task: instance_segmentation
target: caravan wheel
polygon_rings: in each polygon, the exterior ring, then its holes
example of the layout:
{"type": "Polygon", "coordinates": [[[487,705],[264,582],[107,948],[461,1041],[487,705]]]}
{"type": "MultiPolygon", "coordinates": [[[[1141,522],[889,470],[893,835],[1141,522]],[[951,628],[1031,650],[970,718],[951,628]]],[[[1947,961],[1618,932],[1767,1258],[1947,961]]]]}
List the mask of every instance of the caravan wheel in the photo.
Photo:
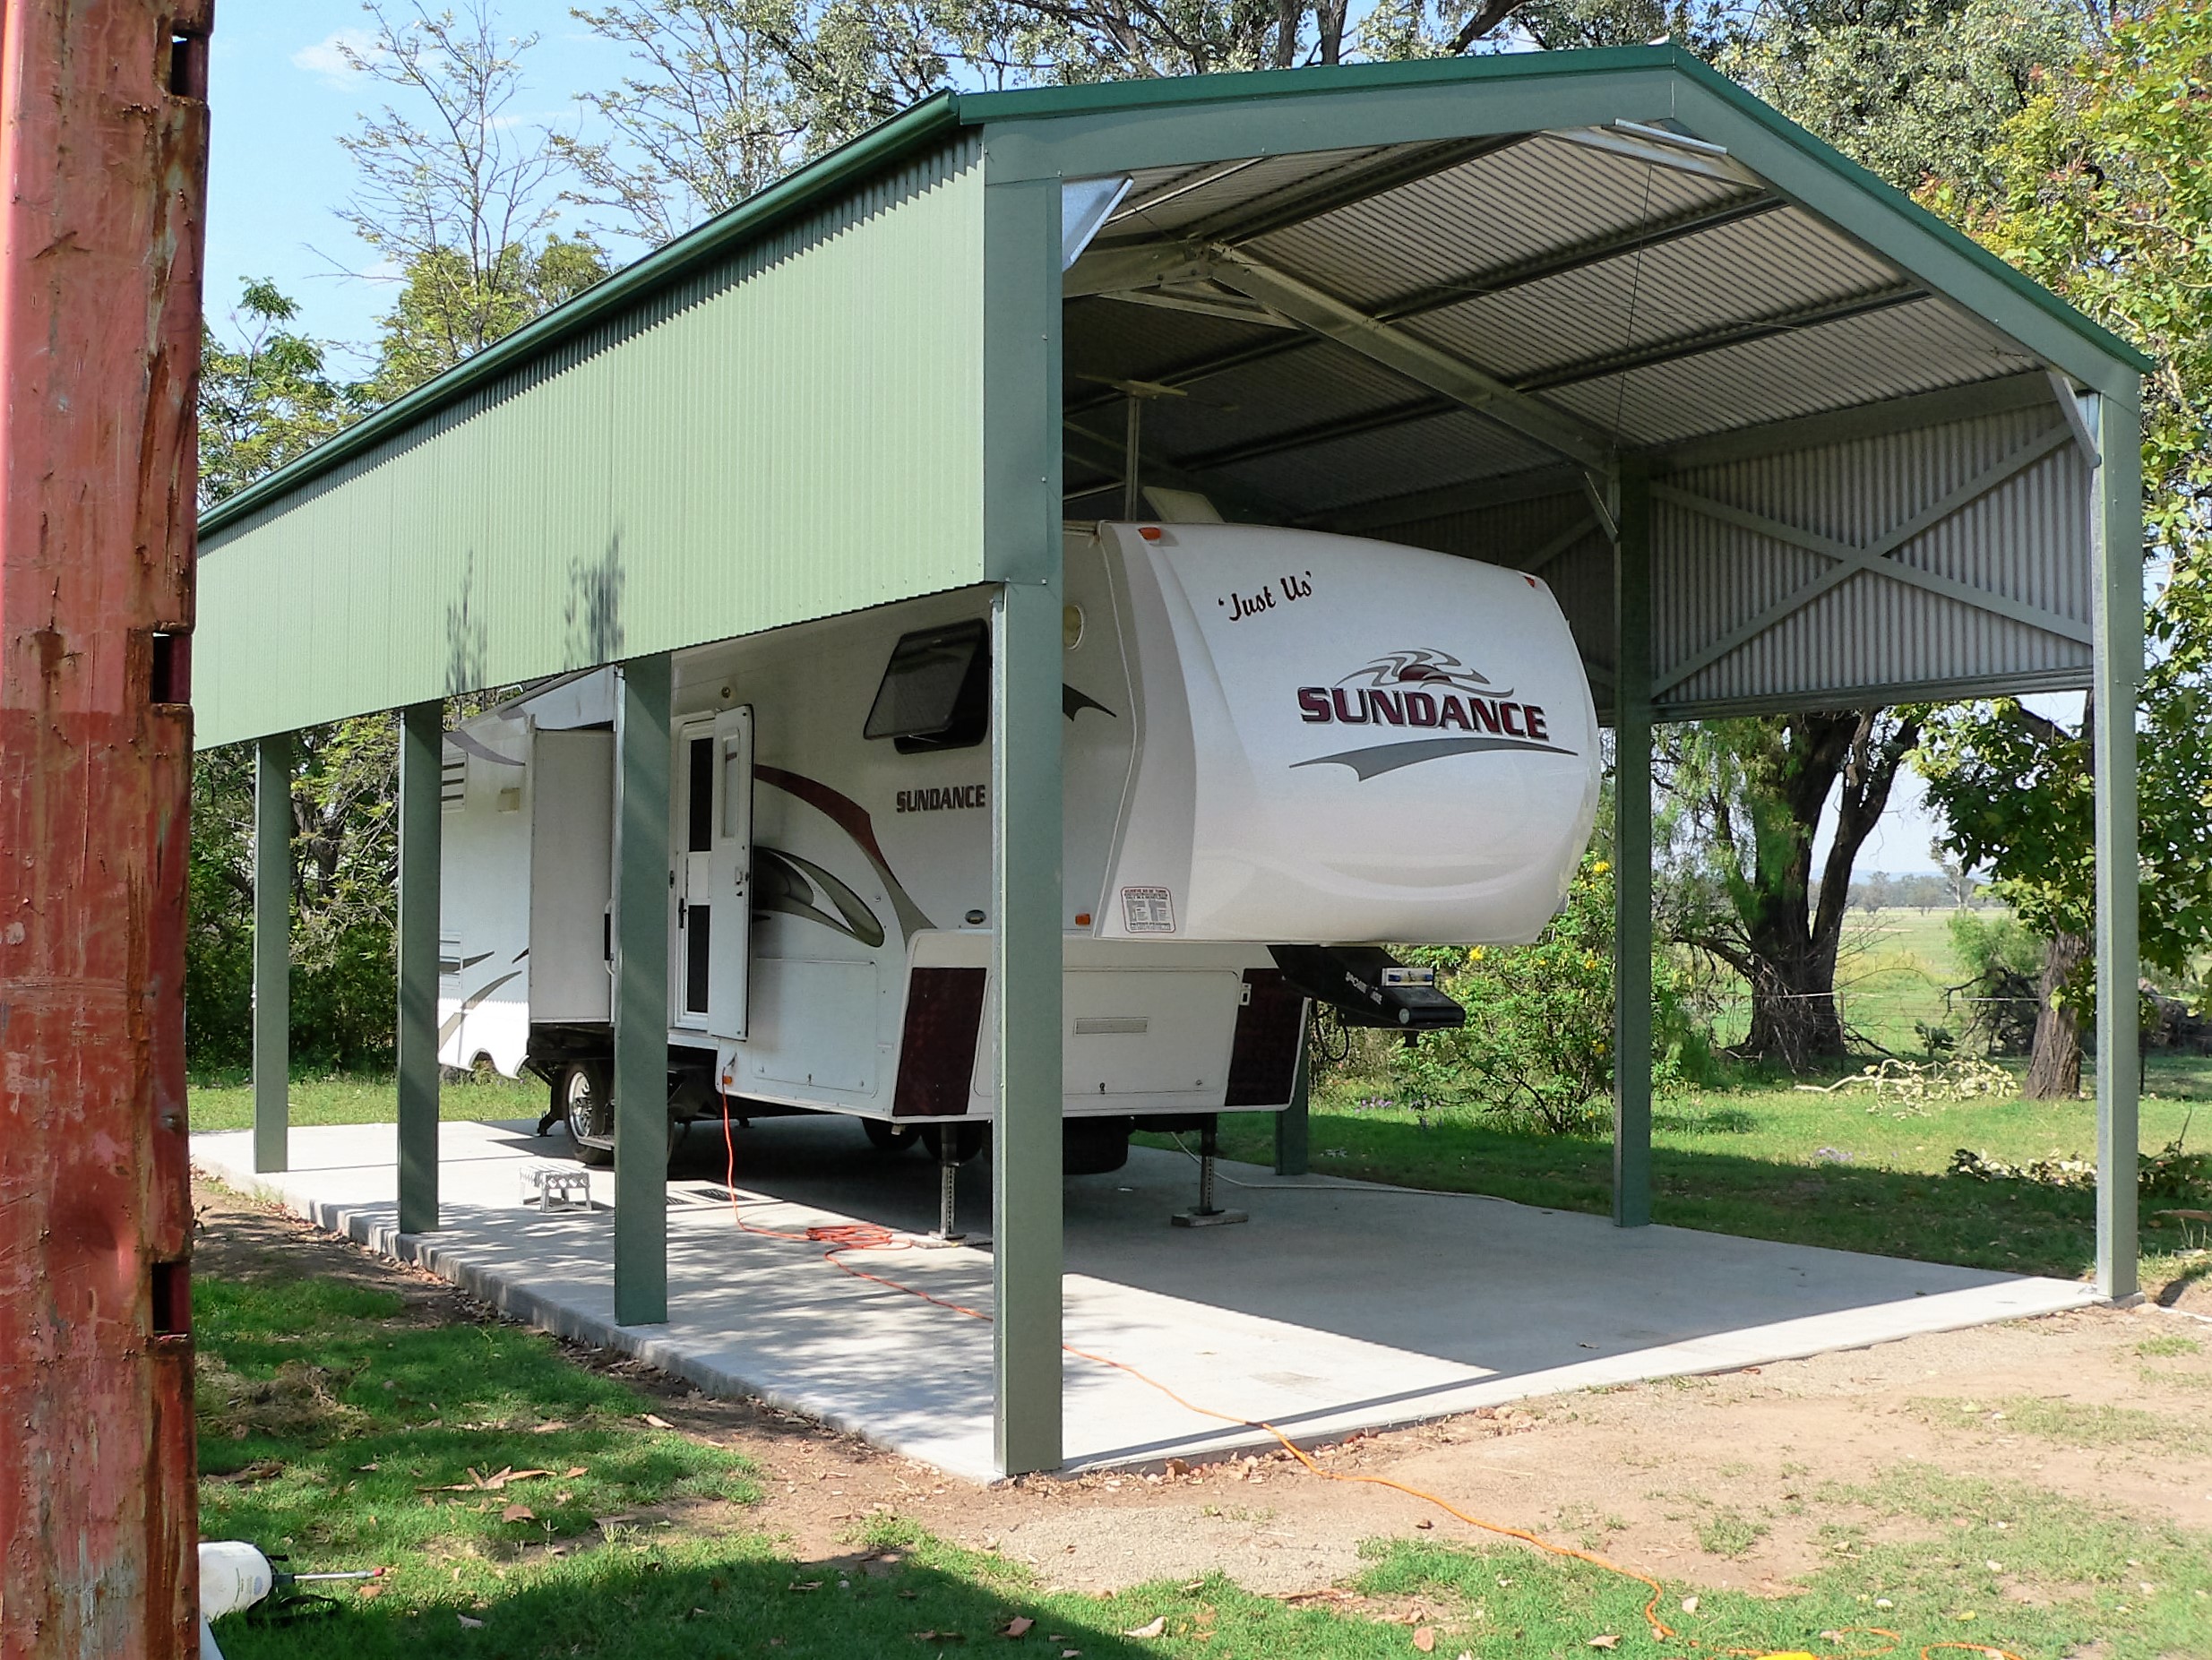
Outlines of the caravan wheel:
{"type": "Polygon", "coordinates": [[[569,1133],[578,1162],[595,1168],[610,1165],[614,1160],[613,1111],[608,1065],[602,1060],[570,1060],[556,1071],[553,1085],[554,1105],[569,1133]]]}
{"type": "Polygon", "coordinates": [[[919,1128],[910,1122],[900,1123],[863,1117],[859,1122],[871,1145],[878,1151],[887,1154],[902,1153],[915,1146],[920,1138],[919,1128]]]}

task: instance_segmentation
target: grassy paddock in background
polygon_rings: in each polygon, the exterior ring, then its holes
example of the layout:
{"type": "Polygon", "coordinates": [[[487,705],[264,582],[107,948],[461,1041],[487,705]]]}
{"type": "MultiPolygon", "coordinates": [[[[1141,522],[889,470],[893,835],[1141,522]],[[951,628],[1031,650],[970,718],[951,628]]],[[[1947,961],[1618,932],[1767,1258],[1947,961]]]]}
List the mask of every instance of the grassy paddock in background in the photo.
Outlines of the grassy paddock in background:
{"type": "MultiPolygon", "coordinates": [[[[1878,1107],[1862,1093],[1818,1094],[1785,1083],[1662,1101],[1654,1111],[1654,1207],[1656,1221],[1717,1232],[2006,1270],[2079,1277],[2094,1269],[2094,1195],[2025,1182],[1984,1182],[1944,1174],[1955,1149],[1965,1148],[2018,1164],[2043,1158],[2095,1157],[2094,1101],[2049,1103],[2004,1099],[1878,1107]]],[[[1317,1090],[1309,1137],[1312,1169],[1320,1173],[1491,1195],[1543,1207],[1606,1213],[1612,1200],[1609,1133],[1554,1135],[1524,1130],[1485,1113],[1417,1115],[1393,1106],[1362,1105],[1389,1096],[1388,1082],[1345,1077],[1317,1090]]],[[[2142,1150],[2154,1153],[2180,1133],[2193,1110],[2189,1147],[2212,1147],[2207,1062],[2154,1057],[2142,1115],[2142,1150]]],[[[2151,1283],[2212,1271],[2199,1230],[2152,1226],[2156,1200],[2143,1204],[2145,1272],[2151,1283]]],[[[1272,1158],[1272,1114],[1228,1114],[1222,1121],[1222,1148],[1230,1157],[1265,1164],[1272,1158]]]]}
{"type": "MultiPolygon", "coordinates": [[[[396,1118],[395,1082],[390,1076],[296,1076],[289,1087],[290,1122],[300,1126],[393,1122],[396,1118]]],[[[488,1079],[446,1083],[441,1090],[441,1114],[447,1120],[510,1119],[538,1116],[547,1106],[547,1087],[536,1079],[509,1079],[495,1075],[488,1079]]],[[[195,1131],[250,1129],[254,1119],[254,1092],[250,1079],[220,1074],[190,1080],[188,1089],[190,1125],[195,1131]]]]}
{"type": "MultiPolygon", "coordinates": [[[[891,1515],[855,1523],[848,1556],[795,1562],[760,1527],[755,1473],[740,1456],[648,1423],[651,1400],[622,1381],[575,1368],[544,1337],[498,1324],[429,1324],[389,1292],[345,1281],[271,1277],[197,1279],[202,1533],[285,1552],[294,1571],[379,1566],[392,1570],[373,1596],[340,1587],[330,1613],[285,1626],[233,1615],[216,1629],[230,1660],[415,1660],[584,1654],[607,1660],[718,1660],[763,1653],[805,1660],[994,1650],[1016,1618],[1035,1622],[1003,1647],[1009,1655],[1080,1652],[1089,1660],[1235,1656],[1243,1660],[1392,1660],[1414,1650],[1408,1628],[1324,1604],[1297,1605],[1251,1594],[1216,1574],[1102,1596],[1042,1589],[1034,1575],[992,1554],[957,1548],[891,1515]],[[548,1472],[485,1489],[476,1480],[505,1470],[548,1472]]],[[[1825,1560],[1796,1596],[1758,1596],[1669,1578],[1662,1614],[1706,1653],[1825,1650],[1821,1631],[1878,1624],[1898,1632],[1900,1655],[1942,1639],[1994,1643],[2027,1656],[2054,1656],[2101,1639],[2116,1656],[2197,1653],[2212,1591],[2212,1553],[2202,1536],[2107,1518],[2031,1489],[1957,1481],[1916,1464],[1868,1486],[1809,1495],[1828,1518],[1825,1560]]],[[[1390,1606],[1418,1597],[1438,1652],[1571,1659],[1608,1633],[1647,1652],[1643,1585],[1572,1561],[1448,1539],[1378,1544],[1354,1588],[1390,1606]]]]}

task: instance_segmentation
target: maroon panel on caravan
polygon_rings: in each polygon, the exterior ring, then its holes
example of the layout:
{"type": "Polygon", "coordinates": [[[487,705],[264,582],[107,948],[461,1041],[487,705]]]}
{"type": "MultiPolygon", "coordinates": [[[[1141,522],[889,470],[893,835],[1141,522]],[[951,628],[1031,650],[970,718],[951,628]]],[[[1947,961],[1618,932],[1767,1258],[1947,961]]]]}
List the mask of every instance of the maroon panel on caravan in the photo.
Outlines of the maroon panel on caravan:
{"type": "Polygon", "coordinates": [[[1246,969],[1247,1001],[1239,1010],[1234,1033],[1232,1055],[1224,1107],[1280,1106],[1287,1104],[1294,1089],[1298,1044],[1302,1035],[1304,998],[1287,985],[1278,969],[1246,969]]]}
{"type": "Polygon", "coordinates": [[[894,1118],[951,1116],[966,1114],[986,990],[986,970],[981,968],[917,967],[911,972],[893,1103],[894,1118]]]}

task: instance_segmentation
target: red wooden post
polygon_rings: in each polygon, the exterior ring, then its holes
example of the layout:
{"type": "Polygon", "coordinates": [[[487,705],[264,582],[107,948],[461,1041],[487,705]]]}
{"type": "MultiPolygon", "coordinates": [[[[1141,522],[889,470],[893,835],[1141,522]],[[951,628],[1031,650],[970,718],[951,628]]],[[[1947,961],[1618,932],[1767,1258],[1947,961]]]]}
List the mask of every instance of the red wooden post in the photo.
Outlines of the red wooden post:
{"type": "Polygon", "coordinates": [[[183,918],[190,770],[186,634],[191,621],[196,383],[207,124],[205,89],[212,0],[7,0],[0,13],[0,1656],[7,1660],[168,1660],[196,1652],[196,1521],[187,1268],[191,1226],[182,1043],[183,918]]]}

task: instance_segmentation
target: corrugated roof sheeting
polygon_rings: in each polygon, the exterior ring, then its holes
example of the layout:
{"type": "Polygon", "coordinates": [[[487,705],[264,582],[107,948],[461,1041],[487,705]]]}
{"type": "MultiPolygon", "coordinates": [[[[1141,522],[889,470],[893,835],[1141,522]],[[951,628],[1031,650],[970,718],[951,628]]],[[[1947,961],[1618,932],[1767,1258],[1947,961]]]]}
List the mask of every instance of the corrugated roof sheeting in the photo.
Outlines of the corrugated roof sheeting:
{"type": "MultiPolygon", "coordinates": [[[[1885,576],[1856,573],[1660,695],[1662,704],[1702,705],[1803,692],[1984,681],[2084,679],[2091,659],[2087,644],[1885,576]]],[[[2031,409],[1803,451],[1691,469],[1668,478],[1670,485],[1854,546],[1867,547],[2052,434],[2057,412],[2031,409]]],[[[1903,546],[1896,559],[2047,612],[2082,631],[2089,624],[2089,469],[2070,438],[1903,546]]],[[[1836,561],[1665,500],[1655,504],[1655,658],[1659,679],[1838,566],[1836,561]]]]}
{"type": "Polygon", "coordinates": [[[213,538],[202,567],[195,704],[202,742],[211,744],[717,638],[978,580],[981,569],[982,180],[972,139],[887,177],[710,274],[433,417],[213,538]]]}
{"type": "Polygon", "coordinates": [[[1364,308],[1378,308],[1411,291],[1501,270],[1554,251],[1681,213],[1755,194],[1744,185],[1674,171],[1541,134],[1520,143],[1254,241],[1252,251],[1364,308]]]}
{"type": "Polygon", "coordinates": [[[1132,175],[1132,185],[1121,207],[1109,219],[1097,241],[1103,246],[1172,236],[1226,212],[1246,208],[1282,192],[1303,185],[1384,152],[1369,148],[1280,155],[1192,168],[1152,169],[1132,175]]]}
{"type": "Polygon", "coordinates": [[[1318,515],[1335,506],[1371,499],[1394,487],[1409,492],[1459,481],[1467,477],[1528,470],[1550,459],[1543,450],[1471,413],[1451,411],[1420,420],[1316,443],[1222,468],[1219,475],[1240,494],[1282,504],[1290,518],[1318,515]]]}
{"type": "Polygon", "coordinates": [[[1934,301],[1919,301],[1724,348],[1554,391],[1549,400],[1610,430],[1616,425],[1638,444],[1650,446],[2015,374],[2038,366],[2032,359],[1993,347],[1980,331],[1958,328],[1950,308],[1934,301]]]}
{"type": "MultiPolygon", "coordinates": [[[[1514,383],[1610,352],[1634,350],[1895,286],[1898,274],[1881,262],[1814,229],[1801,215],[1772,211],[1407,321],[1407,331],[1514,383]]],[[[1638,430],[1634,441],[1650,441],[1638,430]]]]}

